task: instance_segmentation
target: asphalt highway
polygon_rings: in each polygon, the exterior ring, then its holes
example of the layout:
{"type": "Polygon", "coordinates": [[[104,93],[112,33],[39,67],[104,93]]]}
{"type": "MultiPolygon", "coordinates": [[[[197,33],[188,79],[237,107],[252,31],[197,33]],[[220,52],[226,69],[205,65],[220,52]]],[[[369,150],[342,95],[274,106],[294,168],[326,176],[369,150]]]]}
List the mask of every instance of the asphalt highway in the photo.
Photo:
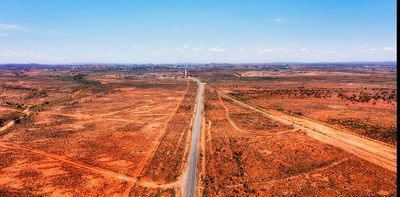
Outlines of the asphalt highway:
{"type": "Polygon", "coordinates": [[[201,122],[201,115],[203,102],[203,98],[204,86],[199,80],[195,78],[190,78],[198,83],[197,97],[197,101],[195,115],[192,128],[192,139],[190,149],[187,166],[186,177],[183,187],[183,192],[185,197],[192,197],[196,196],[197,190],[196,191],[198,171],[197,167],[199,156],[199,141],[201,122]]]}

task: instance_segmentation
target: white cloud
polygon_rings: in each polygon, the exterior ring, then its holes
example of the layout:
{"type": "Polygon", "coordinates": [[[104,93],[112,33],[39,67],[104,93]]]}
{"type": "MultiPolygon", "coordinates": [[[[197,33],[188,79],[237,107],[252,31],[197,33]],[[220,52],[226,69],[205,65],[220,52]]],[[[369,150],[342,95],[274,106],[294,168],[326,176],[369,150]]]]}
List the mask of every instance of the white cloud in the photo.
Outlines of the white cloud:
{"type": "Polygon", "coordinates": [[[309,53],[311,52],[306,48],[303,48],[299,50],[300,52],[308,54],[309,53]]]}
{"type": "Polygon", "coordinates": [[[238,48],[237,46],[237,51],[241,53],[243,53],[247,51],[248,50],[244,47],[239,46],[238,48]]]}
{"type": "Polygon", "coordinates": [[[194,48],[191,50],[196,51],[202,51],[204,49],[200,47],[198,48],[194,48]]]}
{"type": "Polygon", "coordinates": [[[208,51],[211,52],[216,52],[221,53],[226,51],[226,49],[222,48],[216,46],[216,47],[209,48],[208,51]]]}
{"type": "Polygon", "coordinates": [[[332,58],[332,54],[337,54],[336,51],[332,50],[311,49],[307,48],[261,48],[255,50],[255,54],[259,55],[257,56],[277,61],[309,61],[315,59],[327,59],[332,58]]]}
{"type": "Polygon", "coordinates": [[[42,60],[45,56],[43,53],[35,50],[25,50],[21,51],[7,50],[0,50],[0,59],[8,60],[11,62],[13,62],[23,60],[42,60]]]}
{"type": "Polygon", "coordinates": [[[382,54],[382,55],[386,53],[387,54],[392,53],[397,51],[397,49],[391,46],[389,46],[382,48],[372,47],[368,47],[368,45],[364,44],[360,46],[355,48],[355,51],[359,54],[371,55],[375,55],[382,54]]]}
{"type": "Polygon", "coordinates": [[[396,52],[396,49],[392,47],[388,46],[390,47],[387,47],[383,48],[383,51],[388,52],[396,52]]]}
{"type": "Polygon", "coordinates": [[[16,31],[24,31],[28,32],[32,31],[31,29],[17,24],[10,24],[0,23],[0,30],[16,31]]]}
{"type": "Polygon", "coordinates": [[[108,50],[105,52],[105,56],[108,58],[118,58],[122,56],[122,55],[113,50],[108,50]]]}
{"type": "Polygon", "coordinates": [[[188,47],[178,47],[180,48],[176,48],[176,51],[181,54],[186,54],[189,52],[186,50],[184,50],[188,47]]]}
{"type": "Polygon", "coordinates": [[[231,54],[240,56],[244,56],[248,55],[247,50],[245,47],[239,46],[237,47],[233,50],[232,49],[231,54]]]}
{"type": "Polygon", "coordinates": [[[337,52],[333,50],[327,50],[329,51],[324,51],[324,53],[329,54],[335,54],[337,52]]]}
{"type": "Polygon", "coordinates": [[[279,53],[283,53],[292,52],[292,50],[285,48],[266,48],[262,49],[256,49],[256,52],[260,54],[264,54],[279,53]]]}
{"type": "Polygon", "coordinates": [[[167,48],[163,48],[161,49],[157,49],[148,51],[152,54],[157,54],[162,53],[167,51],[167,48]]]}
{"type": "Polygon", "coordinates": [[[373,53],[377,51],[377,48],[356,48],[357,51],[362,54],[365,53],[373,53]]]}
{"type": "Polygon", "coordinates": [[[7,33],[0,32],[0,37],[5,37],[10,35],[7,33]]]}

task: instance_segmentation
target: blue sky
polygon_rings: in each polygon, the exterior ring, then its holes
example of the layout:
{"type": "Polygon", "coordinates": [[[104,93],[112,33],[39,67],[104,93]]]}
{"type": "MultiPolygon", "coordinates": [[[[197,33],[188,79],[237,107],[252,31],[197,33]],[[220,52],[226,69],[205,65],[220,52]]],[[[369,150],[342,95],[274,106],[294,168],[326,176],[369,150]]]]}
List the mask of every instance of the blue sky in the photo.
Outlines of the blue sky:
{"type": "Polygon", "coordinates": [[[42,63],[80,63],[97,62],[130,63],[178,63],[191,62],[195,63],[218,62],[293,62],[352,61],[395,61],[397,48],[396,0],[238,0],[180,0],[81,0],[0,0],[0,63],[27,63],[31,62],[42,63]]]}

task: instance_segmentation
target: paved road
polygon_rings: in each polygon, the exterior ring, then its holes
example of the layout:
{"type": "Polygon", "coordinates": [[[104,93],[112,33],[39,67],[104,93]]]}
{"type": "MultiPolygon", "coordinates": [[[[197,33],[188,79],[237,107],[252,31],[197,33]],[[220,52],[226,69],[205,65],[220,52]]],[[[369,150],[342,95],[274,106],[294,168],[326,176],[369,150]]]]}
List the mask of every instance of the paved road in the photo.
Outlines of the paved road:
{"type": "Polygon", "coordinates": [[[251,105],[224,94],[220,93],[223,96],[243,106],[261,113],[272,119],[288,125],[293,125],[293,127],[303,130],[311,137],[322,142],[338,147],[357,156],[396,173],[397,173],[397,152],[396,147],[391,146],[372,140],[367,139],[329,127],[320,123],[305,119],[282,114],[283,115],[275,115],[251,105]]]}
{"type": "Polygon", "coordinates": [[[190,150],[187,165],[186,174],[184,182],[182,189],[183,189],[183,196],[188,197],[192,197],[196,196],[197,192],[196,188],[197,184],[197,179],[198,171],[197,167],[199,156],[199,138],[201,123],[201,115],[203,102],[203,98],[204,86],[199,80],[195,78],[190,78],[198,82],[197,99],[196,110],[192,128],[192,138],[190,150]]]}

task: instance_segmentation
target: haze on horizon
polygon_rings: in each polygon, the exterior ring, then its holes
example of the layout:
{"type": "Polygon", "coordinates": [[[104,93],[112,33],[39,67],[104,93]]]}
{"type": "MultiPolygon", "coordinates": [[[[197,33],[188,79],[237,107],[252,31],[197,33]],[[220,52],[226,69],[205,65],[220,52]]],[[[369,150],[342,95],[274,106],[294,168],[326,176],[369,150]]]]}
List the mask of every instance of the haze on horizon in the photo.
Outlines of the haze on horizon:
{"type": "Polygon", "coordinates": [[[235,63],[249,62],[253,63],[272,62],[321,62],[366,61],[395,61],[397,57],[396,18],[396,0],[328,0],[324,1],[310,0],[299,1],[289,0],[280,1],[276,0],[264,1],[251,0],[247,1],[229,0],[180,1],[176,0],[166,1],[159,0],[133,1],[123,0],[119,1],[91,0],[86,1],[50,0],[35,1],[31,0],[1,0],[0,5],[0,63],[80,63],[91,62],[134,63],[168,63],[191,62],[196,63],[219,62],[235,63]]]}

